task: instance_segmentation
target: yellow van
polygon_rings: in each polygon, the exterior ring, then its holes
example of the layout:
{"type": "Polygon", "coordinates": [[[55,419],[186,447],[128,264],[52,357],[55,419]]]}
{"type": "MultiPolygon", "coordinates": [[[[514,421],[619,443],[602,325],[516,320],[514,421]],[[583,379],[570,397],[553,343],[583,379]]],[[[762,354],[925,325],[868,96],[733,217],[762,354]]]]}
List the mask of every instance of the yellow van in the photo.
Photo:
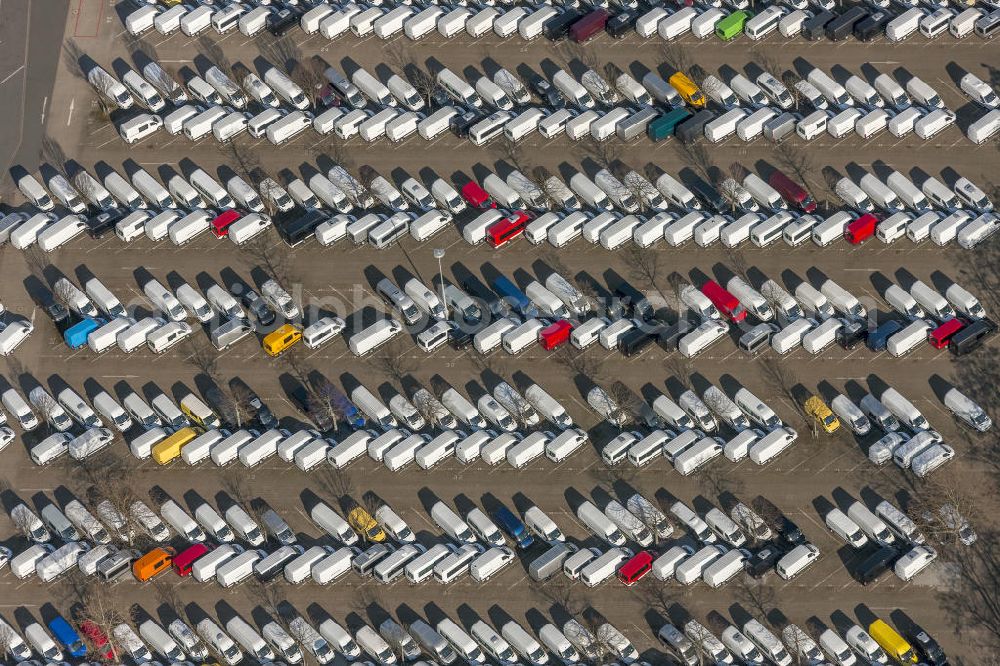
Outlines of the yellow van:
{"type": "Polygon", "coordinates": [[[264,337],[262,344],[264,350],[270,357],[276,357],[302,339],[302,333],[300,329],[290,324],[285,324],[264,337]]]}
{"type": "Polygon", "coordinates": [[[151,455],[154,461],[161,465],[165,465],[171,462],[175,459],[180,456],[181,450],[185,445],[197,437],[201,432],[198,428],[192,427],[185,427],[170,435],[156,444],[152,449],[151,455]]]}
{"type": "Polygon", "coordinates": [[[810,417],[827,433],[833,433],[839,429],[841,425],[838,418],[827,405],[819,396],[813,395],[805,401],[804,408],[806,415],[810,417]]]}
{"type": "Polygon", "coordinates": [[[888,624],[881,619],[877,619],[868,627],[868,632],[883,650],[895,661],[902,664],[913,664],[918,663],[918,658],[910,644],[888,624]]]}
{"type": "Polygon", "coordinates": [[[192,393],[189,393],[180,400],[180,408],[183,414],[192,422],[204,428],[210,429],[217,428],[221,425],[219,418],[205,403],[192,393]]]}
{"type": "Polygon", "coordinates": [[[357,506],[348,513],[348,521],[351,527],[363,536],[363,538],[369,542],[384,542],[387,536],[380,526],[370,513],[360,506],[357,506]]]}
{"type": "Polygon", "coordinates": [[[696,108],[704,108],[707,103],[706,98],[699,88],[691,79],[681,72],[677,72],[669,78],[668,82],[679,94],[686,104],[696,108]]]}

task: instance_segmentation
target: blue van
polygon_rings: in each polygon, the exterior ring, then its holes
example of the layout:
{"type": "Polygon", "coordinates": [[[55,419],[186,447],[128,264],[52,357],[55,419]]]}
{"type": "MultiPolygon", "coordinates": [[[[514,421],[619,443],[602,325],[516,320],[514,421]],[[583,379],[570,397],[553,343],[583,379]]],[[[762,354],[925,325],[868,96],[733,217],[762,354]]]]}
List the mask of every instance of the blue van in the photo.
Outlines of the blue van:
{"type": "Polygon", "coordinates": [[[519,548],[524,549],[529,547],[534,543],[534,539],[522,521],[505,506],[502,506],[495,511],[493,516],[501,530],[514,540],[519,548]]]}
{"type": "Polygon", "coordinates": [[[886,350],[888,338],[895,333],[902,330],[903,326],[899,321],[892,319],[880,325],[867,336],[866,344],[871,351],[878,352],[886,350]]]}
{"type": "Polygon", "coordinates": [[[87,648],[76,631],[71,626],[62,616],[57,616],[48,623],[49,629],[59,643],[61,643],[72,657],[77,658],[84,657],[87,653],[87,648]]]}
{"type": "Polygon", "coordinates": [[[65,330],[64,334],[64,339],[67,345],[72,349],[78,349],[87,343],[87,339],[90,333],[99,328],[107,322],[103,319],[86,317],[81,321],[65,330]]]}
{"type": "Polygon", "coordinates": [[[506,305],[512,308],[523,317],[528,318],[533,318],[538,316],[538,312],[537,308],[531,300],[512,282],[504,276],[500,276],[491,282],[492,287],[501,297],[506,305]]]}

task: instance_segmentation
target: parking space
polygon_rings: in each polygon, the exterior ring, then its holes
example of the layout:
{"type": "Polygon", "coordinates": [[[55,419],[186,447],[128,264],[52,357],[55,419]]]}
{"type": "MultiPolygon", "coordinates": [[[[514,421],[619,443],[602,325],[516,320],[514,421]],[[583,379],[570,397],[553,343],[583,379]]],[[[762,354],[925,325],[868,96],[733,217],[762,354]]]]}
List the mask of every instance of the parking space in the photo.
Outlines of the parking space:
{"type": "MultiPolygon", "coordinates": [[[[837,610],[862,623],[865,608],[883,617],[900,609],[928,629],[955,658],[974,658],[937,595],[950,582],[943,567],[932,567],[907,584],[890,573],[864,587],[851,577],[863,557],[827,529],[819,506],[837,493],[867,500],[920,493],[926,483],[890,464],[877,468],[865,455],[875,437],[816,433],[802,414],[802,395],[875,392],[891,385],[914,403],[957,454],[939,473],[974,487],[993,483],[992,468],[967,450],[975,438],[942,404],[935,381],[964,385],[951,353],[922,344],[901,359],[859,347],[746,355],[729,335],[692,360],[656,345],[629,359],[596,344],[578,355],[531,346],[517,356],[444,346],[426,353],[414,342],[418,327],[366,358],[356,357],[342,336],[321,347],[268,358],[255,335],[217,354],[203,328],[168,353],[69,350],[40,304],[57,277],[93,274],[136,314],[153,313],[140,282],[147,274],[171,286],[182,280],[200,288],[242,280],[259,289],[266,260],[281,265],[286,288],[311,311],[358,321],[387,308],[373,288],[379,277],[416,277],[428,286],[442,276],[453,283],[505,274],[520,285],[554,271],[582,285],[588,276],[605,288],[622,277],[649,295],[673,300],[672,274],[694,284],[743,274],[756,284],[770,277],[791,291],[801,281],[833,280],[861,299],[877,322],[893,316],[881,295],[887,281],[906,284],[917,278],[935,286],[957,281],[991,305],[998,300],[973,278],[980,251],[912,242],[786,246],[728,248],[657,245],[644,256],[623,248],[612,252],[580,238],[560,249],[520,239],[498,250],[466,243],[459,230],[469,214],[424,243],[407,236],[383,251],[342,240],[328,248],[311,241],[290,249],[271,230],[264,245],[242,248],[206,233],[179,247],[166,240],[80,237],[53,253],[2,247],[0,299],[7,311],[34,321],[35,333],[0,365],[0,377],[23,392],[35,384],[72,387],[89,399],[98,387],[120,395],[123,385],[140,392],[152,386],[176,398],[188,391],[203,392],[207,380],[243,379],[290,429],[311,427],[289,394],[303,374],[317,370],[340,388],[357,382],[382,395],[446,382],[474,400],[503,380],[522,386],[535,381],[561,403],[590,440],[579,452],[557,465],[542,457],[522,469],[447,459],[428,472],[412,464],[395,473],[365,456],[341,472],[326,464],[308,473],[274,456],[252,469],[135,460],[121,435],[111,448],[127,485],[152,502],[164,494],[184,503],[196,495],[215,503],[242,493],[265,501],[285,518],[303,545],[331,542],[308,516],[310,492],[332,505],[373,492],[395,509],[427,546],[443,540],[429,513],[429,497],[455,506],[535,503],[579,545],[600,545],[574,512],[580,498],[602,500],[634,489],[661,504],[680,499],[701,513],[730,494],[747,501],[761,494],[782,510],[823,553],[817,563],[789,582],[770,572],[762,584],[738,580],[718,589],[645,579],[632,588],[612,579],[593,589],[563,579],[537,584],[521,560],[481,585],[466,576],[452,584],[396,582],[387,586],[349,574],[330,586],[277,584],[263,592],[256,583],[228,589],[164,574],[165,585],[119,582],[107,594],[151,613],[171,595],[212,615],[222,600],[246,616],[266,598],[280,598],[302,612],[315,603],[339,620],[412,610],[427,617],[496,617],[497,607],[528,627],[541,615],[560,618],[559,604],[591,606],[626,634],[650,663],[667,663],[655,635],[665,617],[706,620],[713,611],[735,622],[758,602],[802,626],[817,618],[828,626],[837,610]],[[766,465],[718,458],[706,469],[683,477],[663,457],[638,470],[626,462],[612,469],[600,460],[599,449],[617,433],[587,404],[586,389],[616,382],[646,399],[683,388],[747,387],[799,434],[790,450],[766,465]],[[769,368],[785,369],[780,382],[769,368]]],[[[664,48],[662,40],[600,38],[583,47],[535,41],[430,37],[418,43],[345,37],[333,42],[294,29],[282,40],[240,34],[128,38],[109,0],[72,0],[61,36],[65,48],[46,98],[37,150],[44,165],[72,159],[93,173],[103,163],[122,172],[127,160],[161,178],[165,168],[182,171],[194,164],[215,175],[240,153],[268,174],[301,173],[324,159],[339,161],[355,174],[366,164],[391,180],[434,173],[455,182],[512,166],[561,173],[620,163],[641,172],[652,165],[672,174],[698,167],[676,141],[573,142],[564,136],[546,142],[536,133],[513,149],[495,143],[480,149],[448,133],[429,143],[416,136],[398,144],[319,137],[310,130],[280,147],[242,135],[232,147],[159,133],[132,147],[124,143],[100,109],[92,88],[71,69],[83,55],[113,72],[117,58],[134,66],[137,51],[175,72],[206,56],[249,65],[261,56],[306,61],[315,54],[341,69],[444,65],[458,72],[529,66],[532,70],[612,63],[628,71],[667,70],[666,60],[679,58],[710,73],[748,71],[763,60],[785,71],[809,65],[858,73],[866,66],[892,73],[900,67],[937,87],[950,109],[968,104],[949,72],[952,65],[991,80],[990,44],[981,39],[833,44],[773,36],[761,42],[701,42],[689,35],[664,48]]],[[[825,183],[831,169],[841,176],[889,166],[905,174],[955,172],[996,193],[996,142],[974,147],[956,127],[928,141],[882,133],[873,140],[788,140],[802,158],[823,215],[842,207],[825,183]]],[[[68,457],[45,467],[34,466],[27,452],[40,433],[19,434],[3,452],[0,486],[28,502],[36,495],[85,497],[93,478],[68,457]]],[[[770,142],[729,140],[705,146],[708,164],[729,173],[734,162],[756,172],[783,164],[780,149],[770,142]]],[[[17,580],[8,571],[0,575],[0,616],[54,602],[61,609],[69,586],[17,580]]],[[[19,76],[18,63],[0,57],[0,94],[19,76]]],[[[22,549],[14,524],[0,518],[0,542],[22,549]]],[[[4,95],[0,108],[15,103],[15,95],[4,95]]],[[[994,354],[995,341],[974,353],[994,354]]]]}

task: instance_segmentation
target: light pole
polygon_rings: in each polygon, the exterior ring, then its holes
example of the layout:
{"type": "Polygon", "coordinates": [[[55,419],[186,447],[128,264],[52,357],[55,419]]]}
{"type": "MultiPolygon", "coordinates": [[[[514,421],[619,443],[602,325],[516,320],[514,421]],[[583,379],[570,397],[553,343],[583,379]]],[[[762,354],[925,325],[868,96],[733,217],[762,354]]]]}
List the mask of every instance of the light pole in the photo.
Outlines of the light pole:
{"type": "Polygon", "coordinates": [[[448,309],[445,297],[443,277],[442,259],[445,255],[445,249],[441,248],[435,248],[433,251],[433,256],[438,260],[439,274],[439,279],[441,294],[441,300],[444,308],[446,319],[448,315],[448,309]]]}

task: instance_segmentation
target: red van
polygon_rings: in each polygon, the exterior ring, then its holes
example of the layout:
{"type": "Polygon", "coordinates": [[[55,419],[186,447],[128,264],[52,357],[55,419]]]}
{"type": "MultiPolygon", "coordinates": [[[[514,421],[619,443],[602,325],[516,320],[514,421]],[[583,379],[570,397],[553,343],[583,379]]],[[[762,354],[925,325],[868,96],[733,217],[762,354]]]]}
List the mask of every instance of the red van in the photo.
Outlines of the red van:
{"type": "Polygon", "coordinates": [[[769,184],[790,204],[795,206],[805,213],[812,213],[817,209],[817,205],[815,201],[805,189],[779,170],[776,169],[770,173],[768,180],[769,184]]]}
{"type": "Polygon", "coordinates": [[[544,349],[549,351],[554,349],[568,340],[573,329],[573,325],[568,320],[560,320],[539,331],[539,341],[544,349]]]}
{"type": "Polygon", "coordinates": [[[609,17],[608,11],[602,9],[595,9],[572,24],[569,29],[569,38],[575,42],[580,43],[585,42],[604,30],[609,17]]]}
{"type": "Polygon", "coordinates": [[[493,248],[500,248],[523,233],[528,222],[532,219],[530,215],[522,211],[517,211],[506,218],[494,224],[487,228],[487,240],[493,248]]]}
{"type": "Polygon", "coordinates": [[[850,243],[855,245],[860,244],[875,234],[876,229],[878,222],[878,218],[871,214],[865,214],[848,224],[845,230],[844,235],[845,239],[850,243]]]}
{"type": "Polygon", "coordinates": [[[742,322],[746,317],[747,312],[744,306],[740,304],[738,299],[716,282],[712,280],[709,280],[701,286],[702,293],[709,298],[719,311],[733,322],[742,322]]]}
{"type": "Polygon", "coordinates": [[[619,579],[625,586],[632,586],[648,573],[652,569],[653,557],[648,551],[640,551],[620,567],[617,573],[619,579]]]}
{"type": "Polygon", "coordinates": [[[490,195],[477,184],[471,181],[461,187],[461,195],[468,205],[473,208],[483,210],[481,209],[497,208],[496,202],[492,199],[490,195]]]}
{"type": "Polygon", "coordinates": [[[207,553],[212,549],[207,545],[202,543],[196,543],[185,549],[176,555],[172,561],[172,565],[177,574],[182,577],[190,575],[193,563],[207,553]]]}
{"type": "Polygon", "coordinates": [[[928,341],[935,349],[945,349],[952,337],[966,326],[966,322],[956,317],[953,317],[932,330],[928,331],[928,341]]]}
{"type": "Polygon", "coordinates": [[[212,220],[212,230],[217,238],[223,238],[227,236],[229,226],[239,219],[241,215],[237,210],[227,210],[212,220]]]}

